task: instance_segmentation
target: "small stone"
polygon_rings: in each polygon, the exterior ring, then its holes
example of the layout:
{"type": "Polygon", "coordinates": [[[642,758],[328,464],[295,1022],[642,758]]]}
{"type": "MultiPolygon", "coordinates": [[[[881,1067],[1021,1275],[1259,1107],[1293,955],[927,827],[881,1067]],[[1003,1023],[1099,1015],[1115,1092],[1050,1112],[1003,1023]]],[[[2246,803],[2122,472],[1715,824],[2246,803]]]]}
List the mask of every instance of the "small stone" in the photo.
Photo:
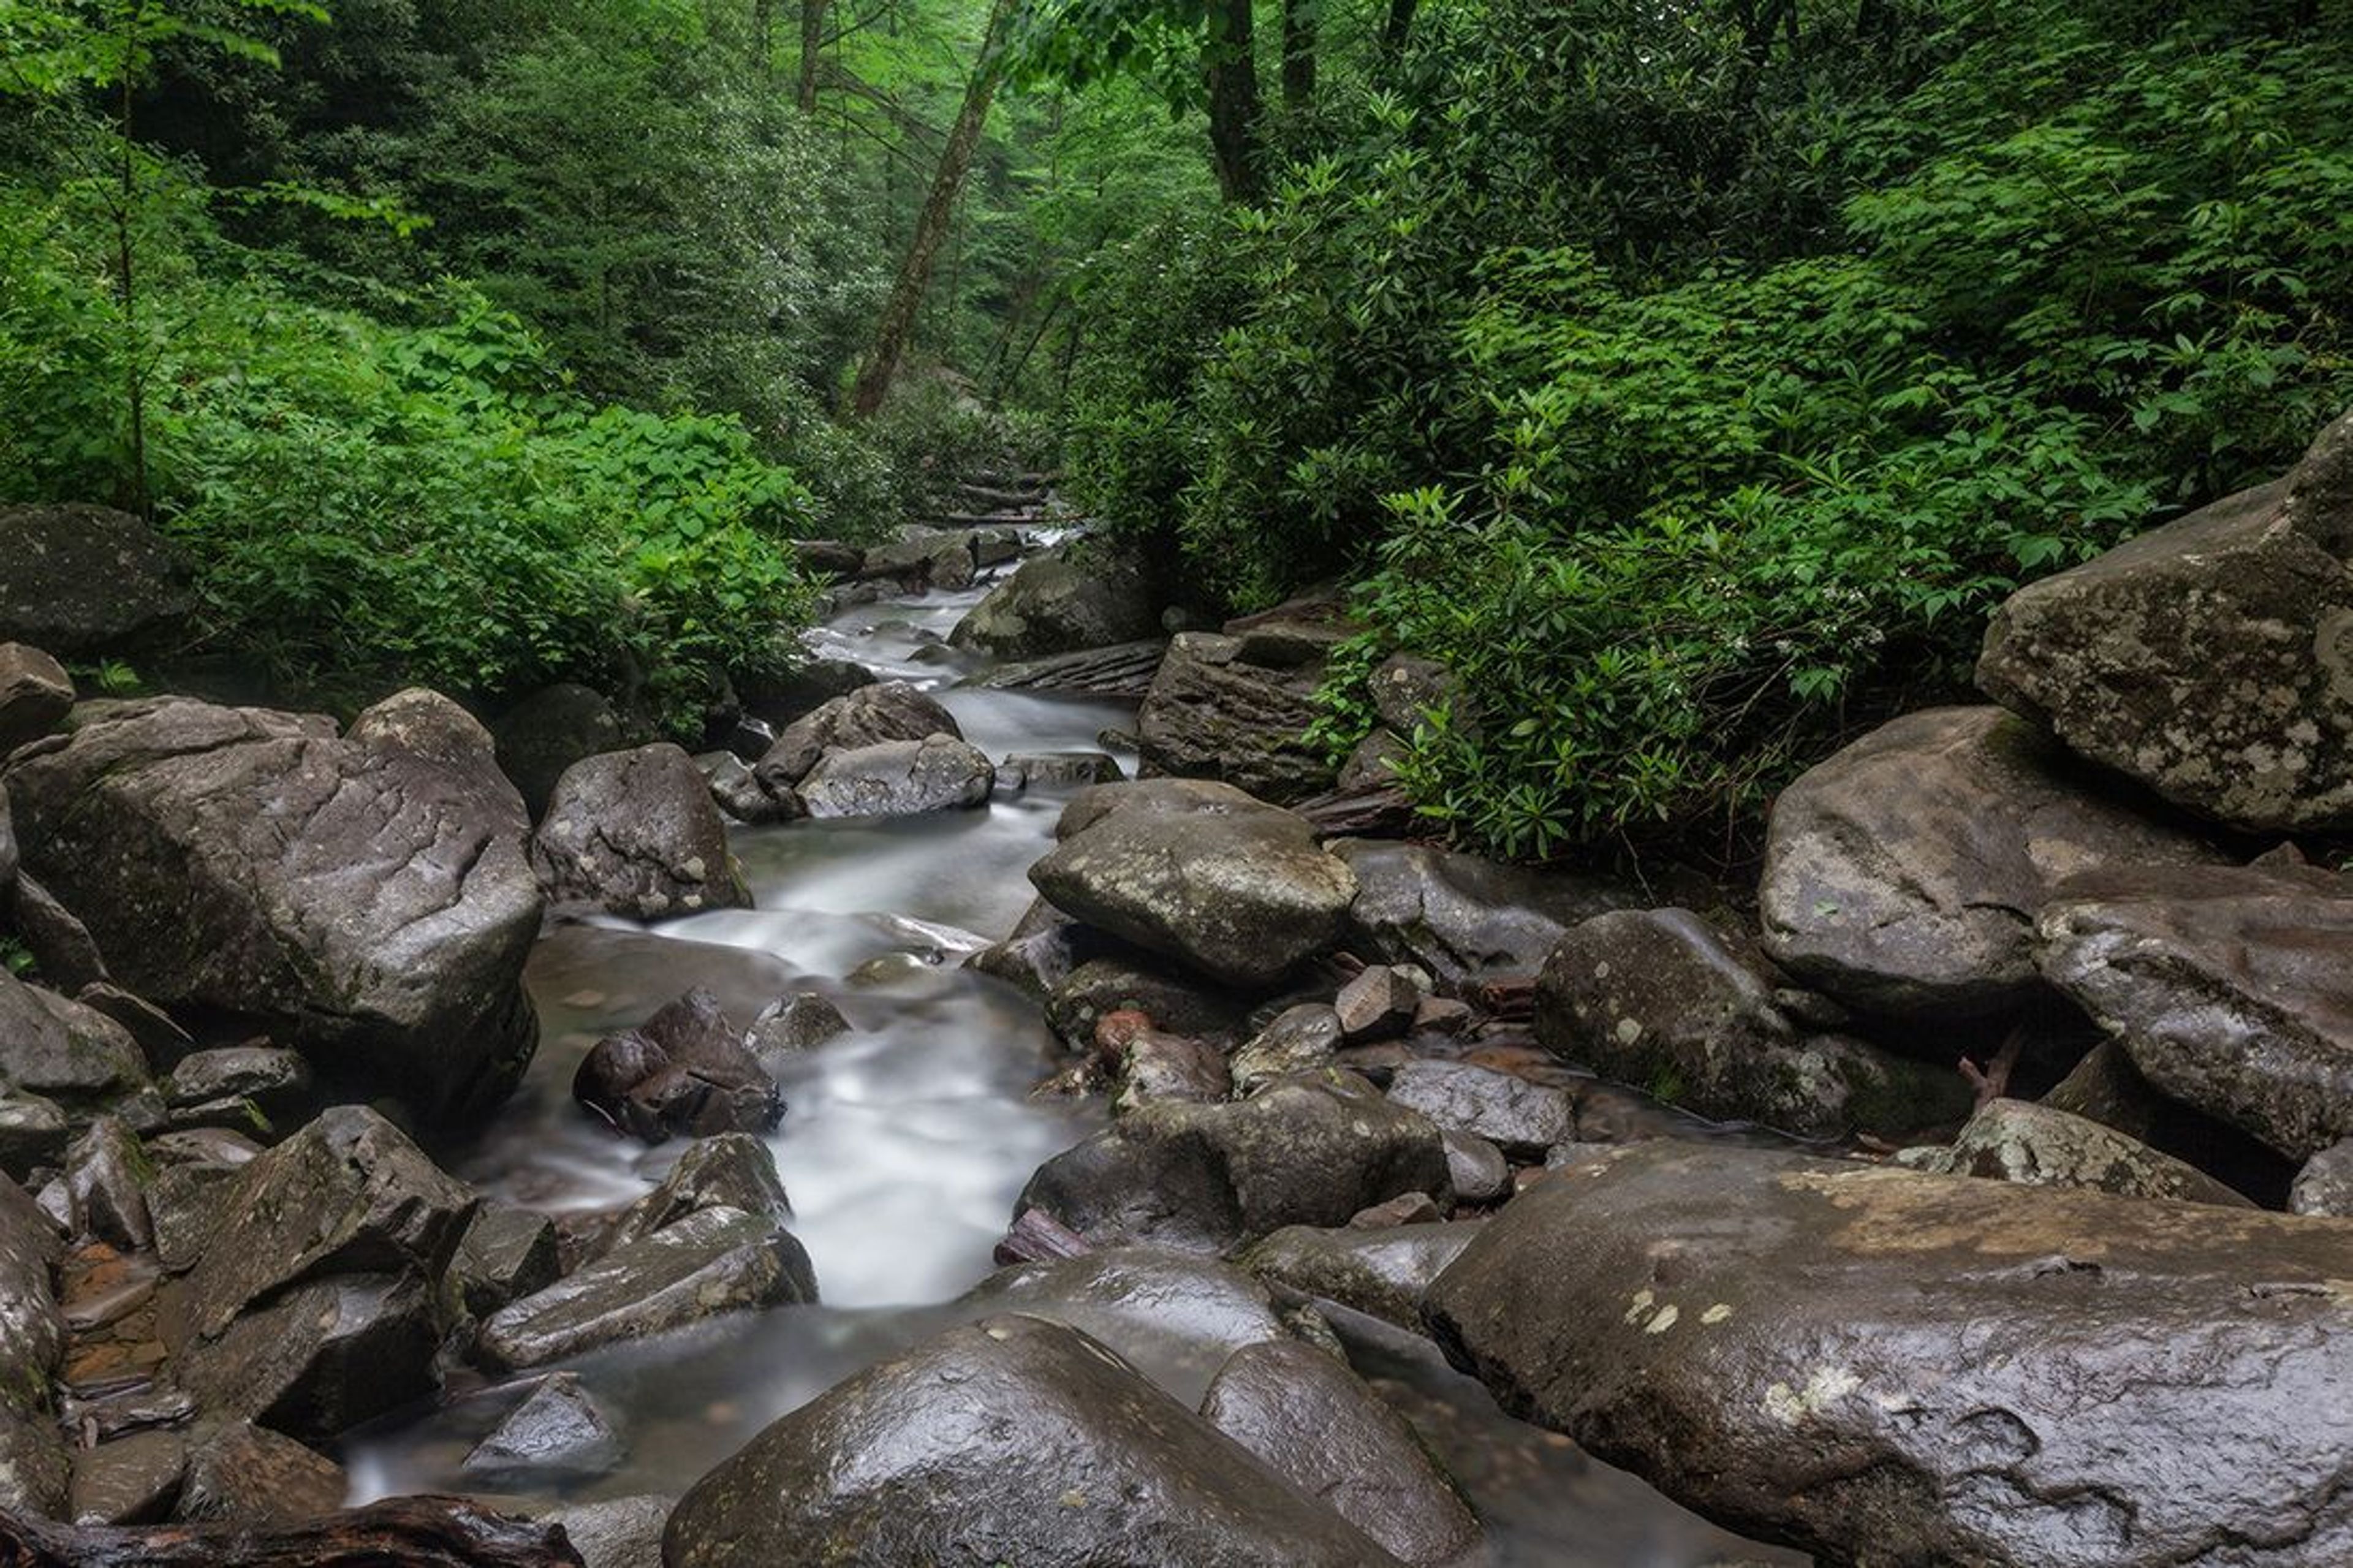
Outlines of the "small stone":
{"type": "Polygon", "coordinates": [[[1315,1070],[1330,1063],[1342,1043],[1342,1027],[1338,1013],[1324,1004],[1305,1004],[1284,1010],[1234,1055],[1230,1067],[1234,1093],[1245,1097],[1266,1084],[1302,1072],[1315,1070]]]}
{"type": "Polygon", "coordinates": [[[1475,1017],[1474,1010],[1467,1004],[1455,999],[1431,995],[1423,997],[1416,1008],[1411,1026],[1412,1033],[1458,1036],[1468,1032],[1475,1017]]]}
{"type": "Polygon", "coordinates": [[[1344,1036],[1353,1043],[1389,1037],[1403,1033],[1412,1023],[1427,987],[1419,987],[1402,972],[1387,964],[1369,965],[1341,989],[1334,1005],[1344,1036]]]}
{"type": "Polygon", "coordinates": [[[1499,1201],[1511,1192],[1511,1168],[1502,1151],[1485,1138],[1457,1131],[1444,1131],[1442,1134],[1453,1188],[1458,1201],[1468,1204],[1484,1204],[1499,1201]]]}
{"type": "Polygon", "coordinates": [[[626,1445],[611,1422],[575,1373],[561,1373],[551,1375],[466,1456],[460,1468],[471,1479],[531,1485],[560,1479],[591,1479],[617,1469],[626,1457],[626,1445]]]}
{"type": "Polygon", "coordinates": [[[1411,1225],[1441,1223],[1446,1216],[1427,1193],[1414,1192],[1406,1194],[1360,1211],[1347,1221],[1348,1228],[1377,1230],[1411,1225]]]}
{"type": "Polygon", "coordinates": [[[1416,1060],[1399,1068],[1392,1077],[1388,1093],[1391,1101],[1426,1115],[1440,1127],[1487,1139],[1507,1152],[1534,1158],[1551,1146],[1575,1136],[1575,1106],[1569,1092],[1503,1072],[1462,1063],[1416,1060]]]}
{"type": "Polygon", "coordinates": [[[153,1243],[153,1231],[145,1194],[143,1174],[149,1164],[138,1140],[120,1120],[111,1116],[99,1118],[72,1147],[67,1160],[67,1184],[74,1232],[130,1250],[143,1250],[153,1243]]]}

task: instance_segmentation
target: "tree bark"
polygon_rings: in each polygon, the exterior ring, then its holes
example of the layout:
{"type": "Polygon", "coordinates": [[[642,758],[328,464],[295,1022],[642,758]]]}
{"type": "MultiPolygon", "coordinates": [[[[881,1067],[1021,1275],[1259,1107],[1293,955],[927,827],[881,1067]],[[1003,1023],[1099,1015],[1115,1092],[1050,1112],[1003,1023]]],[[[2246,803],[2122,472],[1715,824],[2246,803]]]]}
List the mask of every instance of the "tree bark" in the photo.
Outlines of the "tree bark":
{"type": "Polygon", "coordinates": [[[1390,0],[1379,43],[1379,55],[1385,69],[1393,69],[1402,59],[1417,8],[1417,0],[1390,0]]]}
{"type": "Polygon", "coordinates": [[[814,113],[818,105],[818,90],[827,5],[825,0],[800,0],[800,47],[796,101],[800,111],[806,114],[814,113]]]}
{"type": "Polygon", "coordinates": [[[1284,109],[1289,115],[1302,116],[1312,110],[1316,90],[1320,16],[1320,0],[1283,0],[1281,79],[1284,109]]]}
{"type": "Polygon", "coordinates": [[[923,302],[940,247],[951,226],[963,184],[980,139],[1003,66],[1003,56],[1015,9],[1015,0],[994,0],[978,58],[970,78],[964,103],[950,135],[878,328],[874,347],[855,381],[850,411],[860,418],[870,417],[882,405],[923,302]]]}
{"type": "Polygon", "coordinates": [[[402,1497],[291,1524],[132,1527],[76,1527],[0,1510],[0,1568],[378,1568],[396,1563],[406,1568],[581,1568],[582,1559],[561,1527],[492,1513],[466,1500],[444,1497],[402,1497]]]}
{"type": "Polygon", "coordinates": [[[1225,199],[1233,203],[1254,203],[1261,194],[1259,146],[1260,98],[1255,54],[1251,0],[1211,0],[1208,10],[1205,65],[1209,100],[1209,132],[1217,175],[1225,199]]]}

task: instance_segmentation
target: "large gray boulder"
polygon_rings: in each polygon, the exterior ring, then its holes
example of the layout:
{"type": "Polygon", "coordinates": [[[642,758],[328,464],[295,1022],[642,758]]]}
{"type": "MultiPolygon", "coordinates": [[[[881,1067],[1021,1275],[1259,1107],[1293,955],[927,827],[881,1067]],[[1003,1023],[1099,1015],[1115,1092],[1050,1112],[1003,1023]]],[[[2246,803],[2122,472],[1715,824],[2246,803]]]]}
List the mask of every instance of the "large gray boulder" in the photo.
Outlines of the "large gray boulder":
{"type": "Polygon", "coordinates": [[[852,750],[892,741],[919,742],[936,734],[961,741],[962,732],[953,716],[939,703],[906,681],[884,681],[864,686],[827,701],[787,725],[754,767],[755,777],[762,785],[776,795],[798,784],[828,752],[852,750]]]}
{"type": "Polygon", "coordinates": [[[2222,858],[2196,836],[2129,797],[2138,793],[2083,768],[2027,724],[1996,708],[1926,710],[1892,721],[1820,764],[1783,791],[1771,814],[1758,905],[1767,952],[1790,973],[1853,1007],[1885,1014],[1978,1015],[2017,1005],[2037,987],[2031,944],[2033,919],[2063,879],[2104,865],[2209,863],[2222,858]]]}
{"type": "Polygon", "coordinates": [[[1664,1142],[1636,1144],[1561,1170],[1507,1205],[1433,1285],[1425,1309],[1441,1343],[1515,1415],[1555,1428],[1729,1527],[1803,1546],[1831,1563],[2025,1568],[2174,1568],[2191,1563],[2316,1568],[2353,1559],[2353,1500],[2342,1483],[2353,1412],[2341,1392],[2353,1373],[2353,1224],[1664,1142]]]}
{"type": "Polygon", "coordinates": [[[1567,929],[1599,914],[1647,903],[1641,889],[1610,879],[1579,872],[1543,872],[1504,865],[1433,846],[1379,839],[1340,839],[1327,847],[1355,872],[1359,890],[1349,910],[1345,941],[1351,951],[1383,963],[1418,964],[1443,982],[1535,973],[1567,929]]]}
{"type": "Polygon", "coordinates": [[[19,643],[0,643],[0,758],[23,743],[52,731],[64,721],[75,701],[75,687],[66,670],[48,654],[19,643]]]}
{"type": "Polygon", "coordinates": [[[426,1118],[466,1118],[492,1107],[517,1080],[536,1043],[537,1025],[520,977],[542,916],[541,895],[526,858],[522,802],[496,768],[488,734],[451,701],[414,690],[369,709],[340,740],[330,721],[174,699],[84,705],[69,736],[26,747],[5,772],[27,868],[82,920],[121,986],[166,1008],[234,1019],[303,1053],[331,1083],[399,1099],[426,1118]]]}
{"type": "Polygon", "coordinates": [[[0,1088],[78,1107],[89,1107],[114,1100],[148,1084],[148,1064],[135,1039],[121,1025],[89,1005],[25,984],[0,966],[0,1088]]]}
{"type": "Polygon", "coordinates": [[[2016,594],[1992,617],[1978,669],[1978,684],[1997,700],[2047,727],[2075,752],[2144,782],[2167,798],[2242,828],[2263,831],[2353,827],[2353,415],[2324,429],[2300,465],[2284,479],[2232,496],[2016,594]]]}
{"type": "Polygon", "coordinates": [[[1040,1167],[1026,1186],[1015,1212],[1037,1206],[1097,1245],[1142,1240],[1219,1253],[1290,1225],[1340,1226],[1366,1207],[1410,1193],[1425,1193],[1443,1205],[1451,1196],[1449,1168],[1439,1129],[1419,1113],[1391,1103],[1353,1074],[1330,1072],[1276,1082],[1245,1101],[1219,1105],[1163,1101],[1145,1105],[1040,1167]]]}
{"type": "Polygon", "coordinates": [[[1190,631],[1174,637],[1140,709],[1137,722],[1145,773],[1224,781],[1278,805],[1296,803],[1331,790],[1337,773],[1322,749],[1303,739],[1320,713],[1314,700],[1324,669],[1321,652],[1303,662],[1279,662],[1288,650],[1271,641],[1261,652],[1241,636],[1190,631]]]}
{"type": "Polygon", "coordinates": [[[1117,1564],[1128,1568],[1394,1568],[1397,1560],[1081,1332],[1034,1318],[1008,1314],[946,1332],[849,1380],[770,1426],[686,1493],[671,1517],[663,1545],[668,1568],[733,1568],[744,1563],[797,1562],[895,1568],[915,1563],[1117,1564]]]}
{"type": "Polygon", "coordinates": [[[1134,555],[1094,545],[1059,546],[1029,558],[976,605],[951,632],[950,643],[1002,659],[1028,659],[1145,640],[1160,634],[1160,609],[1148,575],[1134,555]]]}
{"type": "Polygon", "coordinates": [[[1184,780],[1094,786],[1075,796],[1060,823],[1061,844],[1030,868],[1030,880],[1050,902],[1079,920],[1147,950],[1179,960],[1214,979],[1243,986],[1267,985],[1334,941],[1357,889],[1347,865],[1321,849],[1305,820],[1230,788],[1184,780]]]}
{"type": "Polygon", "coordinates": [[[2279,867],[2120,869],[2069,882],[2038,921],[2038,950],[2043,973],[2115,1036],[2142,1075],[2166,1095],[2245,1130],[2293,1159],[2305,1159],[2353,1132],[2353,883],[2316,868],[2279,867]]]}
{"type": "Polygon", "coordinates": [[[1540,1043],[1568,1061],[1711,1119],[1756,1121],[1803,1136],[1836,1136],[1858,1129],[1890,1136],[1961,1119],[1970,1110],[1969,1089],[1948,1063],[1934,1066],[1902,1058],[1860,1040],[1809,1028],[1792,1016],[1776,975],[1689,910],[1668,909],[1604,914],[1574,928],[1557,943],[1538,981],[1533,1022],[1540,1043]]]}
{"type": "Polygon", "coordinates": [[[997,773],[987,754],[951,735],[936,734],[919,741],[897,741],[828,752],[800,782],[797,794],[812,818],[899,816],[987,805],[997,773]]]}
{"type": "Polygon", "coordinates": [[[85,505],[0,506],[0,639],[26,642],[66,657],[140,651],[179,628],[194,608],[186,559],[138,518],[112,509],[85,505]]]}
{"type": "Polygon", "coordinates": [[[675,744],[661,742],[630,751],[600,754],[574,764],[560,776],[533,844],[533,857],[552,900],[643,920],[687,914],[712,909],[749,907],[752,897],[728,846],[725,823],[702,775],[689,754],[675,744]]]}

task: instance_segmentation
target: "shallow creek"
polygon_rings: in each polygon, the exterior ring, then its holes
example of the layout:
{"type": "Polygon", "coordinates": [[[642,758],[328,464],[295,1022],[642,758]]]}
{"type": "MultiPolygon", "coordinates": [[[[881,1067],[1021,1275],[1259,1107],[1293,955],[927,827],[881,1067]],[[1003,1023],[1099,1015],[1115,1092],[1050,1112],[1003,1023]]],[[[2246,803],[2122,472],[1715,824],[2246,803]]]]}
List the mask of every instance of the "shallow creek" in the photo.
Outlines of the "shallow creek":
{"type": "MultiPolygon", "coordinates": [[[[632,1200],[660,1177],[683,1145],[648,1150],[613,1135],[570,1100],[573,1070],[596,1038],[638,1021],[692,985],[709,985],[741,1023],[788,991],[818,990],[836,1000],[857,1031],[806,1054],[782,1085],[790,1108],[771,1142],[826,1304],[725,1319],[691,1332],[586,1357],[575,1369],[624,1428],[630,1457],[617,1473],[564,1493],[565,1501],[681,1490],[769,1423],[859,1370],[959,1318],[984,1315],[951,1303],[986,1275],[1018,1192],[1035,1167],[1100,1124],[1101,1108],[1031,1102],[1027,1094],[1046,1072],[1052,1041],[1034,1006],[1008,988],[955,967],[965,952],[1006,934],[1031,900],[1025,871],[1049,845],[1065,795],[998,795],[986,810],[884,823],[800,823],[734,833],[757,907],[644,927],[616,921],[552,929],[534,954],[528,980],[543,1016],[543,1044],[522,1090],[454,1168],[487,1193],[555,1214],[632,1200]]],[[[1349,1337],[1360,1368],[1420,1428],[1487,1518],[1497,1564],[1552,1568],[1699,1568],[1703,1564],[1806,1563],[1805,1557],[1737,1541],[1553,1436],[1510,1421],[1413,1336],[1363,1324],[1349,1337]]],[[[977,590],[851,607],[812,636],[818,651],[934,688],[975,744],[992,754],[1089,748],[1134,718],[1128,705],[953,687],[977,666],[940,640],[980,595],[977,590]]],[[[459,1468],[464,1454],[537,1380],[498,1387],[454,1384],[441,1406],[381,1424],[349,1445],[355,1503],[403,1491],[477,1491],[459,1468]]],[[[1216,1364],[1208,1346],[1138,1301],[1108,1323],[1085,1322],[1179,1396],[1197,1401],[1216,1364]]]]}

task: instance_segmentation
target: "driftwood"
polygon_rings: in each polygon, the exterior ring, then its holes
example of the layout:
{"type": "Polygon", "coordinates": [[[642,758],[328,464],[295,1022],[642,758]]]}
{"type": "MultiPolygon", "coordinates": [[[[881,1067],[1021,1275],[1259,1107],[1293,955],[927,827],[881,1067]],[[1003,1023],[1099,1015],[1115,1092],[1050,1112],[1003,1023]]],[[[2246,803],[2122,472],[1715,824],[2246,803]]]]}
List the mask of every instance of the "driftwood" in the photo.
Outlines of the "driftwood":
{"type": "Polygon", "coordinates": [[[995,1250],[995,1260],[1002,1266],[1061,1259],[1082,1256],[1092,1250],[1091,1243],[1040,1209],[1031,1207],[1024,1210],[995,1250]]]}
{"type": "Polygon", "coordinates": [[[0,1510],[0,1568],[582,1568],[582,1559],[561,1526],[491,1513],[465,1500],[449,1497],[401,1497],[290,1524],[216,1524],[135,1527],[75,1526],[0,1510]]]}

